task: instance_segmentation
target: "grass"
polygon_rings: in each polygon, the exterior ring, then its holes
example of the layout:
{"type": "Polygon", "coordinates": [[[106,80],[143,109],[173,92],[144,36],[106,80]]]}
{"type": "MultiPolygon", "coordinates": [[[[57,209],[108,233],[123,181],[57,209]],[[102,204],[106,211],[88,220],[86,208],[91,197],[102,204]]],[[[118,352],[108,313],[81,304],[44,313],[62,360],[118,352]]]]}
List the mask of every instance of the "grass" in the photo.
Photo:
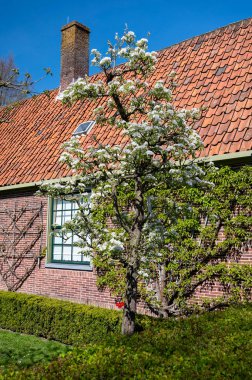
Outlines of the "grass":
{"type": "Polygon", "coordinates": [[[35,366],[15,373],[7,373],[5,379],[44,379],[48,380],[95,379],[144,379],[171,380],[175,379],[192,380],[210,379],[221,380],[225,379],[236,380],[252,380],[251,364],[252,356],[252,304],[247,306],[231,308],[226,310],[178,320],[173,319],[163,320],[143,319],[144,330],[129,337],[124,337],[117,335],[109,336],[103,336],[95,343],[87,344],[81,348],[77,348],[61,357],[53,360],[49,363],[35,366]]]}
{"type": "Polygon", "coordinates": [[[49,362],[53,359],[57,358],[61,354],[65,354],[69,349],[68,347],[58,342],[50,341],[40,338],[33,336],[25,335],[4,330],[0,330],[0,369],[6,368],[10,366],[18,368],[25,368],[33,365],[37,363],[44,363],[49,362]]]}

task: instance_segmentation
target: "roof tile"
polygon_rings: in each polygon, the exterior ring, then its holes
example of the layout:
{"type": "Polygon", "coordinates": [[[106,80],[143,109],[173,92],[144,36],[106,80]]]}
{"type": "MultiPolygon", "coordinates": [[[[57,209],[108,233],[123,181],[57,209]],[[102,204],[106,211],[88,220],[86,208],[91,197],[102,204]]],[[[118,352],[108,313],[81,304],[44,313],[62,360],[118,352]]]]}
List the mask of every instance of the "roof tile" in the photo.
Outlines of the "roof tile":
{"type": "MultiPolygon", "coordinates": [[[[251,63],[252,55],[252,18],[213,31],[188,40],[159,51],[157,69],[150,80],[152,84],[157,80],[167,78],[167,73],[176,69],[178,86],[174,96],[174,101],[177,108],[207,107],[201,120],[196,123],[195,127],[201,136],[205,146],[202,155],[207,156],[248,150],[252,149],[251,137],[252,123],[252,67],[251,63]]],[[[42,94],[19,103],[7,112],[6,108],[1,109],[0,113],[9,123],[0,123],[0,186],[20,183],[31,182],[71,175],[71,171],[58,161],[62,148],[62,143],[70,138],[75,129],[81,122],[93,119],[92,111],[97,104],[88,101],[78,102],[69,108],[54,100],[59,90],[50,91],[50,98],[42,94]]],[[[87,147],[94,143],[92,139],[94,135],[105,144],[124,144],[125,140],[120,131],[110,128],[102,128],[98,125],[94,125],[90,133],[82,138],[83,145],[87,147]]],[[[100,75],[95,74],[94,81],[100,75]]],[[[104,103],[100,99],[99,104],[104,103]]]]}

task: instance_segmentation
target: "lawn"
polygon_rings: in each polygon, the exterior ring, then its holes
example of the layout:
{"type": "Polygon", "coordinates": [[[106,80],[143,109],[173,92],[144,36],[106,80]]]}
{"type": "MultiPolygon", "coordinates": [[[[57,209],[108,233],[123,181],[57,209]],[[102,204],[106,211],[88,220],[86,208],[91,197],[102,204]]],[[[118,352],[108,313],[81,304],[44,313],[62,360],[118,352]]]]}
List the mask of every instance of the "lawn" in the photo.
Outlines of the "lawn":
{"type": "MultiPolygon", "coordinates": [[[[171,319],[167,320],[143,319],[143,330],[130,337],[123,337],[117,334],[99,336],[99,340],[77,347],[72,351],[48,363],[36,364],[32,367],[14,373],[8,372],[3,379],[44,379],[48,380],[95,379],[134,379],[145,380],[149,379],[164,380],[182,379],[187,380],[206,380],[210,379],[221,380],[225,379],[236,380],[252,380],[251,364],[252,360],[252,306],[248,305],[244,307],[236,307],[225,310],[184,319],[171,319]]],[[[57,355],[62,352],[59,345],[57,355]]],[[[45,345],[50,343],[43,341],[45,345]]]]}
{"type": "Polygon", "coordinates": [[[25,335],[9,331],[0,330],[0,370],[9,367],[25,368],[38,363],[44,363],[49,362],[53,359],[57,358],[61,354],[65,353],[70,350],[67,346],[62,344],[58,342],[50,341],[40,338],[33,336],[25,335]]]}

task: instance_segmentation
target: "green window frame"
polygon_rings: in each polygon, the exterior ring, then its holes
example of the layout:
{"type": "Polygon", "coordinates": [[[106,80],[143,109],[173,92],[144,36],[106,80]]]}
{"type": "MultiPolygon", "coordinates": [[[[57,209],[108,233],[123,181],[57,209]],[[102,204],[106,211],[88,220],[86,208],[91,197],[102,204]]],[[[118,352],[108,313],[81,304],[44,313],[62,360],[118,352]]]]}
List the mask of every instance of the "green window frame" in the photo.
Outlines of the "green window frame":
{"type": "Polygon", "coordinates": [[[76,201],[72,200],[57,198],[51,198],[49,208],[50,206],[50,213],[49,228],[50,232],[49,243],[49,262],[53,264],[68,264],[83,265],[90,266],[90,258],[82,253],[79,252],[81,249],[73,244],[78,241],[78,237],[71,232],[64,236],[60,232],[63,224],[68,221],[72,219],[75,214],[78,210],[78,205],[76,201]],[[57,234],[51,234],[57,229],[57,234]]]}

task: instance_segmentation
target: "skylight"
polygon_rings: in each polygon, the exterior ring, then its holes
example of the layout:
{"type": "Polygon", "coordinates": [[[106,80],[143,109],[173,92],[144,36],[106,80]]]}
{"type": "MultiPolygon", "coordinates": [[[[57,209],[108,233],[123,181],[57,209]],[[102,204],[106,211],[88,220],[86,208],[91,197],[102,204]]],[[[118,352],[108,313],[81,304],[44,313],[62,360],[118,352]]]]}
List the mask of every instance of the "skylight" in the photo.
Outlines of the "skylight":
{"type": "Polygon", "coordinates": [[[95,123],[95,121],[88,121],[84,122],[78,125],[77,129],[74,131],[73,135],[76,135],[87,134],[88,132],[92,127],[95,123]]]}

